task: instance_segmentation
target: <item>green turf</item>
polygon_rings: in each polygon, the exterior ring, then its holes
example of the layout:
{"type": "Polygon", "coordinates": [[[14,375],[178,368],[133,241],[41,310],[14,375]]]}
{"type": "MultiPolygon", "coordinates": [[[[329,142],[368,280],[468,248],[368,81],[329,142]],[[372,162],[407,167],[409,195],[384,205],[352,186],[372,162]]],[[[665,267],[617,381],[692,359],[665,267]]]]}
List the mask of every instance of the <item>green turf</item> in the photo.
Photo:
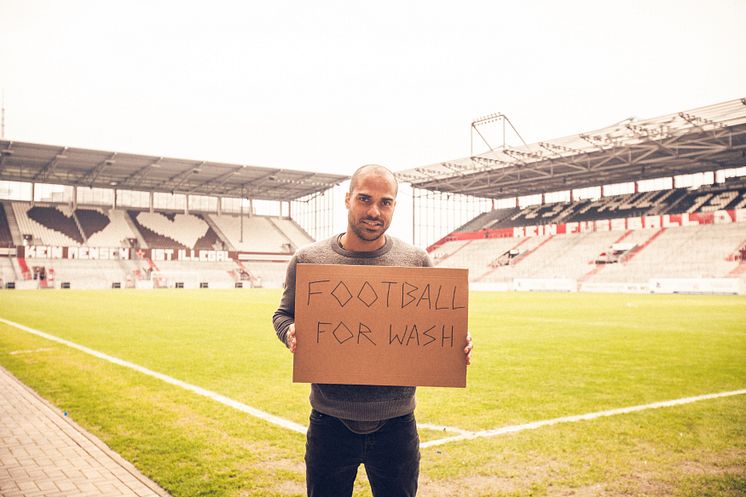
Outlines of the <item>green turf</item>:
{"type": "MultiPolygon", "coordinates": [[[[470,304],[470,329],[477,346],[466,389],[419,388],[418,421],[477,430],[698,395],[746,388],[746,299],[741,297],[575,294],[472,293],[470,304]]],[[[746,484],[746,395],[663,409],[557,426],[486,439],[465,441],[424,449],[420,495],[563,495],[567,490],[589,495],[742,495],[746,484]]],[[[0,324],[0,363],[101,438],[178,497],[197,495],[298,495],[303,493],[303,438],[157,380],[4,325],[0,324]],[[10,356],[9,351],[45,349],[51,350],[10,356]]],[[[270,321],[280,293],[274,290],[88,291],[0,291],[0,316],[197,385],[306,425],[308,385],[291,384],[291,356],[274,336],[270,321]]],[[[448,435],[423,429],[423,441],[448,435]]],[[[357,485],[356,495],[370,495],[363,484],[357,485]]]]}

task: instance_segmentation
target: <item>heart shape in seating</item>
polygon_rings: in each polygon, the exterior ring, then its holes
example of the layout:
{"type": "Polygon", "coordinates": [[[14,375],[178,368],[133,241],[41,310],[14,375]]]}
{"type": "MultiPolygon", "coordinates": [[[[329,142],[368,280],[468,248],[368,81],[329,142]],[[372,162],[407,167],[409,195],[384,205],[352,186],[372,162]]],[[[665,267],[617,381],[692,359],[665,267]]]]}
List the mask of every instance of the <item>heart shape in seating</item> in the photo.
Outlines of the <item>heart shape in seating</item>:
{"type": "Polygon", "coordinates": [[[143,212],[136,214],[136,220],[144,227],[156,233],[174,240],[182,244],[187,247],[194,247],[197,241],[207,233],[209,226],[204,220],[194,215],[188,214],[170,214],[143,212]]]}
{"type": "Polygon", "coordinates": [[[48,229],[59,232],[70,238],[80,244],[84,242],[83,238],[72,216],[65,215],[59,209],[52,207],[32,206],[27,212],[27,217],[48,229]]]}

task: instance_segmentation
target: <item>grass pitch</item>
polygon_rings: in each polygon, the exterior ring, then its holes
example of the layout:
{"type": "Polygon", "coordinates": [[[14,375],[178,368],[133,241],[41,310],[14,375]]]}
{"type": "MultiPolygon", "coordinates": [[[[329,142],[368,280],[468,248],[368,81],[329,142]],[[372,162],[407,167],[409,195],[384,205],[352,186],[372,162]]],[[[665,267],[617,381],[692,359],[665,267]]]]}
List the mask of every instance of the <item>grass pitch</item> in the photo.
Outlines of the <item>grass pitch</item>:
{"type": "MultiPolygon", "coordinates": [[[[746,388],[746,299],[741,297],[575,294],[472,293],[470,304],[470,329],[477,346],[466,389],[418,388],[417,421],[472,430],[483,430],[559,417],[746,388]]],[[[420,495],[518,496],[609,495],[739,496],[746,494],[746,395],[555,426],[495,437],[461,441],[423,449],[420,495]]],[[[303,437],[175,387],[0,323],[0,363],[176,496],[279,496],[304,494],[303,437]]],[[[308,424],[308,385],[291,384],[291,356],[275,337],[270,320],[281,293],[274,290],[121,291],[0,291],[0,316],[205,388],[301,424],[308,424]]],[[[422,440],[440,439],[450,434],[423,429],[422,440]]],[[[371,495],[362,481],[356,487],[356,496],[371,495]]]]}

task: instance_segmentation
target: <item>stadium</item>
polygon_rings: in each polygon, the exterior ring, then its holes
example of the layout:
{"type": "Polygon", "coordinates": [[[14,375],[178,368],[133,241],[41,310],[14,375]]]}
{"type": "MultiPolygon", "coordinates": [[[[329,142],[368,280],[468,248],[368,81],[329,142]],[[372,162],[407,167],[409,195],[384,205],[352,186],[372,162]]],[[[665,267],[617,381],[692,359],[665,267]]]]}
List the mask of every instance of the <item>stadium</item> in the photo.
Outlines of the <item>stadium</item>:
{"type": "MultiPolygon", "coordinates": [[[[417,407],[422,453],[421,495],[614,495],[743,495],[746,490],[746,327],[746,98],[642,120],[630,119],[600,129],[536,143],[495,147],[481,153],[396,172],[399,183],[410,185],[413,216],[413,243],[426,248],[438,268],[469,268],[469,323],[479,353],[468,373],[468,389],[420,388],[417,407]]],[[[64,424],[71,420],[125,460],[121,465],[153,481],[132,495],[304,495],[303,436],[307,422],[308,385],[291,384],[291,362],[270,327],[290,257],[299,247],[335,234],[335,198],[349,176],[85,149],[4,139],[0,143],[0,271],[0,355],[3,367],[49,402],[64,424]]],[[[0,482],[4,495],[47,495],[40,481],[83,480],[79,487],[49,487],[60,495],[131,495],[98,482],[103,470],[65,466],[51,476],[25,469],[45,456],[12,444],[21,437],[4,424],[0,482]]],[[[354,495],[371,495],[361,472],[354,495]]],[[[474,126],[506,117],[489,115],[474,126]]]]}
{"type": "MultiPolygon", "coordinates": [[[[746,100],[741,99],[645,120],[630,119],[602,129],[519,147],[501,146],[481,154],[396,173],[400,181],[412,184],[414,243],[426,247],[440,267],[468,267],[472,289],[744,294],[746,241],[742,224],[746,218],[746,100]]],[[[0,244],[4,247],[0,275],[7,288],[199,288],[282,287],[285,263],[299,246],[333,235],[334,191],[347,176],[98,151],[3,140],[0,179],[14,183],[17,200],[3,200],[0,222],[0,244]],[[64,186],[44,197],[44,185],[64,186]],[[276,214],[261,215],[263,206],[276,214]]]]}

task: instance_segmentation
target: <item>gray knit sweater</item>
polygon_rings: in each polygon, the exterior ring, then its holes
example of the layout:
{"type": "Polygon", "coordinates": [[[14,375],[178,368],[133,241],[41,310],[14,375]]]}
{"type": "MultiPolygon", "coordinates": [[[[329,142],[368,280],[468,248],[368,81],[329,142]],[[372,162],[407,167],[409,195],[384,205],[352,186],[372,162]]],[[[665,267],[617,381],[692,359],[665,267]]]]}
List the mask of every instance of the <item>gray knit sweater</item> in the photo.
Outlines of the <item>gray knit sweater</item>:
{"type": "MultiPolygon", "coordinates": [[[[426,252],[391,236],[386,235],[386,244],[380,249],[370,252],[349,252],[339,245],[339,234],[331,238],[311,244],[298,250],[288,265],[284,292],[281,299],[280,304],[273,317],[273,322],[278,338],[287,345],[286,337],[289,326],[294,322],[295,305],[296,264],[302,263],[431,267],[432,263],[426,252]]],[[[310,402],[313,408],[322,413],[346,420],[361,421],[379,421],[411,413],[415,408],[415,387],[405,387],[352,385],[311,384],[310,402]]]]}

